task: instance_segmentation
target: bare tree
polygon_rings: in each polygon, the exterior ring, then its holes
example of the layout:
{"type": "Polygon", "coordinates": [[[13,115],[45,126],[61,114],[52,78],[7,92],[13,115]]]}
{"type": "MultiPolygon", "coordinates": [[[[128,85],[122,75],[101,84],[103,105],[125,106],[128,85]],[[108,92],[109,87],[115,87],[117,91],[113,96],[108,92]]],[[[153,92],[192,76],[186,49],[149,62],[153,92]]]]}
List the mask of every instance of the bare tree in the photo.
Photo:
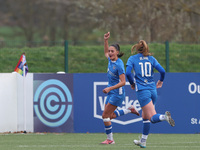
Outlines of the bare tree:
{"type": "Polygon", "coordinates": [[[25,0],[21,0],[14,3],[14,1],[12,0],[8,0],[7,3],[9,10],[11,13],[11,20],[13,20],[18,27],[21,28],[24,33],[25,36],[28,41],[32,41],[33,39],[34,33],[37,32],[36,29],[36,25],[38,22],[38,16],[39,16],[41,11],[38,9],[41,7],[37,7],[39,1],[37,0],[29,0],[29,2],[28,2],[25,0]]]}
{"type": "Polygon", "coordinates": [[[52,41],[61,40],[72,40],[74,44],[81,40],[93,40],[102,41],[99,34],[100,32],[102,34],[107,31],[111,31],[113,36],[112,37],[114,41],[136,41],[143,39],[149,42],[170,40],[171,41],[192,41],[199,42],[200,32],[200,13],[199,9],[200,5],[199,0],[143,0],[81,0],[77,1],[71,0],[18,0],[20,1],[11,0],[3,1],[2,2],[0,13],[6,14],[0,16],[9,16],[10,25],[19,27],[24,34],[27,41],[33,41],[37,35],[41,40],[43,36],[44,38],[52,41]],[[3,5],[7,4],[6,10],[3,5]]]}

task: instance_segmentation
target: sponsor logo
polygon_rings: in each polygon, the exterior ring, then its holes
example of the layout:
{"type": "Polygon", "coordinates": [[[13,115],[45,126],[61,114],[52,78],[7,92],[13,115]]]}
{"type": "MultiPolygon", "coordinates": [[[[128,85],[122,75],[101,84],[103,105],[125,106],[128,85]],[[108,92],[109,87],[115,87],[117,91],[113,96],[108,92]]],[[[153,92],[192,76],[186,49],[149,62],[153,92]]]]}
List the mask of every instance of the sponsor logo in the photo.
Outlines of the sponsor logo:
{"type": "MultiPolygon", "coordinates": [[[[107,96],[102,91],[106,86],[107,88],[108,82],[94,82],[94,102],[93,114],[94,118],[102,119],[102,113],[103,113],[106,100],[107,96]]],[[[136,91],[133,91],[130,87],[130,85],[127,81],[125,87],[126,95],[124,100],[122,103],[122,107],[118,107],[118,109],[122,109],[127,108],[131,105],[133,105],[139,112],[141,109],[140,105],[138,101],[139,100],[133,100],[136,99],[136,98],[135,94],[132,94],[136,91]],[[129,90],[126,90],[127,89],[129,90]],[[135,95],[135,98],[134,97],[135,95]]],[[[120,124],[125,125],[141,121],[142,119],[142,118],[137,116],[133,114],[129,114],[131,115],[126,115],[112,119],[112,123],[113,122],[120,124]]]]}
{"type": "Polygon", "coordinates": [[[67,86],[62,82],[58,80],[54,79],[51,79],[47,80],[41,84],[40,84],[35,93],[34,98],[34,110],[37,116],[41,122],[47,126],[52,127],[56,127],[60,126],[65,123],[68,119],[72,111],[72,97],[70,92],[67,86]]]}

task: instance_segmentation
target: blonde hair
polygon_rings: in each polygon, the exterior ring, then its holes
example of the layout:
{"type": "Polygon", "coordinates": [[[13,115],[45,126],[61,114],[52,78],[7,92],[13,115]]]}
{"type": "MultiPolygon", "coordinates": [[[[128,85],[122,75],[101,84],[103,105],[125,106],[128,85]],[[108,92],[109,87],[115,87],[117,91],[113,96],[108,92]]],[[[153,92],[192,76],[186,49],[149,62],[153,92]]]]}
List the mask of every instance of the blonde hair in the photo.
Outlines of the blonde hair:
{"type": "Polygon", "coordinates": [[[149,52],[149,48],[147,44],[144,40],[140,40],[137,44],[133,45],[131,49],[131,51],[132,55],[134,50],[136,47],[136,51],[139,53],[141,53],[145,56],[148,56],[152,54],[149,52]]]}

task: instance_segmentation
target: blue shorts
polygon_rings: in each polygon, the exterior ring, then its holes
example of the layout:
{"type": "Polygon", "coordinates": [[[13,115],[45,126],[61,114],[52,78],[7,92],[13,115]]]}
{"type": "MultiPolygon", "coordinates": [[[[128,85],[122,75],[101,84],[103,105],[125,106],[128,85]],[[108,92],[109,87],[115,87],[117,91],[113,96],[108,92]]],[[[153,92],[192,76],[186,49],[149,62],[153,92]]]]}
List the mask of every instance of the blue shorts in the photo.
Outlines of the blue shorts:
{"type": "Polygon", "coordinates": [[[121,106],[122,104],[122,102],[125,98],[125,93],[121,94],[123,95],[110,94],[108,95],[106,100],[105,104],[109,103],[115,106],[121,106]]]}
{"type": "Polygon", "coordinates": [[[136,92],[136,95],[137,97],[141,107],[142,107],[146,105],[151,101],[152,101],[155,106],[157,99],[157,90],[155,89],[153,90],[140,90],[136,92]]]}

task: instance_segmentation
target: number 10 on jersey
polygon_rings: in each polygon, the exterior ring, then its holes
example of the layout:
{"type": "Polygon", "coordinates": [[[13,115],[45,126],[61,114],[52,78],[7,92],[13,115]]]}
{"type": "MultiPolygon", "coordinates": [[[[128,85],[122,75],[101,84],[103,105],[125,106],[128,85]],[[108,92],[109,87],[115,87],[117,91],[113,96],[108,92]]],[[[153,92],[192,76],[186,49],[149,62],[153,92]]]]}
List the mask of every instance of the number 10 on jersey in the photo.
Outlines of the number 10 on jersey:
{"type": "Polygon", "coordinates": [[[144,62],[146,63],[139,62],[139,64],[141,67],[141,73],[142,77],[147,76],[145,77],[150,77],[151,75],[151,63],[149,62],[144,62]]]}

